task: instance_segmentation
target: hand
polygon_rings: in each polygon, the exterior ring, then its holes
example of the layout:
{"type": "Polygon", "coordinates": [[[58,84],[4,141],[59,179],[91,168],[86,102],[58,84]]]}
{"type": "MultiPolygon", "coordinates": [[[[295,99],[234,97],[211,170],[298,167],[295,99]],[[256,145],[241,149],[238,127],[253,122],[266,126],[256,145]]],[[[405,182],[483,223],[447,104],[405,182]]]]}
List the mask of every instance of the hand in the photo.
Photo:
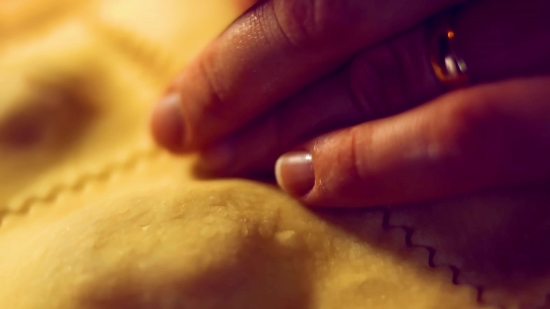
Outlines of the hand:
{"type": "Polygon", "coordinates": [[[201,151],[206,165],[216,172],[232,175],[243,175],[273,170],[274,163],[283,152],[296,149],[278,159],[277,178],[281,187],[311,205],[368,206],[410,202],[447,196],[512,183],[534,180],[550,176],[550,78],[542,76],[550,73],[550,21],[546,15],[550,8],[549,1],[490,0],[467,3],[457,16],[457,51],[465,61],[473,87],[445,94],[445,90],[434,76],[428,57],[426,36],[430,28],[423,19],[458,2],[446,0],[432,1],[379,0],[361,1],[298,1],[272,0],[259,3],[240,18],[202,53],[173,84],[153,115],[153,132],[160,144],[175,152],[201,151]],[[316,2],[315,11],[308,6],[316,2]],[[319,136],[335,129],[341,130],[319,136]]]}

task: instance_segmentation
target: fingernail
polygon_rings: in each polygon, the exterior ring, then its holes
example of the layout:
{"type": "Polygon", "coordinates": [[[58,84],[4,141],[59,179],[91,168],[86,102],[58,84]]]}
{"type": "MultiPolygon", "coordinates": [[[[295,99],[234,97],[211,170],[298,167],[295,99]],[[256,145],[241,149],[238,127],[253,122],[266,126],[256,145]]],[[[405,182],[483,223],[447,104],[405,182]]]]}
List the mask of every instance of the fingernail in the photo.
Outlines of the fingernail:
{"type": "Polygon", "coordinates": [[[275,172],[277,181],[280,187],[287,192],[293,195],[302,196],[309,192],[313,187],[315,182],[315,178],[311,154],[304,151],[298,152],[290,152],[280,157],[277,161],[275,167],[275,172]]]}
{"type": "Polygon", "coordinates": [[[233,143],[229,142],[222,142],[202,152],[200,164],[202,168],[208,171],[218,171],[227,167],[234,161],[235,149],[233,143]]]}
{"type": "Polygon", "coordinates": [[[172,92],[163,97],[157,104],[153,112],[152,122],[154,135],[157,141],[160,145],[170,149],[180,148],[183,144],[184,140],[184,124],[181,112],[181,98],[178,92],[172,92]]]}

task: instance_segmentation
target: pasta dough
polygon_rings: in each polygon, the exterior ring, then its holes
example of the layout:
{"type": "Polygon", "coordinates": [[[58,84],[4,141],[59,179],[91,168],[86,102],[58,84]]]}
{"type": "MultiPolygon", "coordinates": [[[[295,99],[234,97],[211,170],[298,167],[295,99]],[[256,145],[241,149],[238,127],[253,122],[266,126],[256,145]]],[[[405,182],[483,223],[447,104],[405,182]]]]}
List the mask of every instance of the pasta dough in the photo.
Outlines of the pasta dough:
{"type": "Polygon", "coordinates": [[[547,217],[548,186],[483,193],[474,196],[383,210],[319,210],[314,213],[269,185],[243,180],[198,181],[189,174],[192,158],[171,158],[154,147],[147,131],[147,113],[169,79],[212,37],[238,13],[227,1],[90,0],[68,5],[65,0],[35,1],[9,1],[0,2],[0,32],[6,39],[0,45],[0,308],[26,309],[153,308],[473,308],[490,307],[477,301],[478,297],[491,304],[505,305],[510,308],[542,305],[549,290],[545,239],[550,233],[547,217]]]}
{"type": "Polygon", "coordinates": [[[429,269],[426,265],[411,263],[413,254],[426,259],[426,252],[406,249],[402,244],[403,233],[387,233],[381,229],[383,215],[379,212],[346,213],[342,212],[313,213],[277,190],[266,185],[238,180],[196,181],[181,172],[188,169],[186,162],[158,154],[124,171],[115,171],[104,179],[91,180],[80,192],[63,192],[54,203],[38,203],[28,216],[12,216],[5,221],[0,236],[0,247],[11,254],[0,255],[0,308],[60,308],[64,309],[105,308],[363,308],[438,308],[477,308],[475,291],[467,287],[452,286],[450,272],[429,269]]]}
{"type": "Polygon", "coordinates": [[[4,81],[0,86],[0,119],[2,130],[0,137],[0,161],[4,164],[0,170],[0,210],[18,211],[28,206],[27,198],[28,194],[43,195],[54,184],[70,182],[81,174],[95,172],[98,167],[136,150],[148,147],[151,143],[148,138],[146,117],[151,103],[161,92],[143,79],[141,72],[103,45],[83,23],[76,19],[62,22],[59,27],[46,34],[6,48],[0,55],[0,79],[4,81]]]}

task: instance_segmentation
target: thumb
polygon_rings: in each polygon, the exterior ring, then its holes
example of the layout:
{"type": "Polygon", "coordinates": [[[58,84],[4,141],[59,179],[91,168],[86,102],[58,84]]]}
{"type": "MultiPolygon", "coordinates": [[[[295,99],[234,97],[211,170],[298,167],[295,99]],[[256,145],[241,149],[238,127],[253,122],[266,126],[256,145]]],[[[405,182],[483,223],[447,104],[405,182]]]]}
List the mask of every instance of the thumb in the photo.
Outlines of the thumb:
{"type": "Polygon", "coordinates": [[[546,77],[503,82],[457,91],[399,115],[366,123],[322,136],[307,143],[303,151],[287,153],[277,160],[276,169],[277,182],[286,191],[301,198],[306,204],[322,206],[378,206],[413,202],[469,192],[480,189],[550,176],[550,81],[550,77],[546,77]]]}

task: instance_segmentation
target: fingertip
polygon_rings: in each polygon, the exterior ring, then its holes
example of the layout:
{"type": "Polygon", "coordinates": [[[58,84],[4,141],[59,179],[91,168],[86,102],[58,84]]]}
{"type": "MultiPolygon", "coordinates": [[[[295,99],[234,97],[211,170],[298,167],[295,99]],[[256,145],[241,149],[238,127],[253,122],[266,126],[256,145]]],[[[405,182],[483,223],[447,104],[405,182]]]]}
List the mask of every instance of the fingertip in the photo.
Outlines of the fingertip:
{"type": "Polygon", "coordinates": [[[184,140],[185,130],[183,117],[181,111],[181,96],[176,91],[168,94],[158,102],[153,111],[151,121],[151,126],[154,138],[159,145],[171,151],[177,151],[181,150],[184,144],[184,140]]]}
{"type": "Polygon", "coordinates": [[[285,191],[290,194],[296,196],[303,196],[313,189],[315,182],[315,176],[311,154],[305,151],[298,151],[294,152],[290,152],[283,155],[276,161],[275,168],[275,174],[278,185],[285,191]]]}

